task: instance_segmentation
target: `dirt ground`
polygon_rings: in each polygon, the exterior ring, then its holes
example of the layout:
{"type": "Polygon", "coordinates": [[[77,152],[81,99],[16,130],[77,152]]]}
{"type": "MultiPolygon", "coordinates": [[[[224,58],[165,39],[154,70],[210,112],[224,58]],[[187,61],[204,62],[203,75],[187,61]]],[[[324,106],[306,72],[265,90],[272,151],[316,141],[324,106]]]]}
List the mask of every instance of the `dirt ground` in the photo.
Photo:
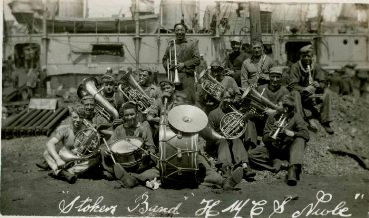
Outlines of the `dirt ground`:
{"type": "Polygon", "coordinates": [[[19,138],[1,141],[1,215],[40,215],[55,216],[59,215],[80,216],[153,216],[208,217],[212,216],[225,217],[292,217],[338,217],[352,215],[349,217],[369,217],[369,173],[350,157],[331,154],[328,150],[332,148],[340,148],[351,149],[369,157],[369,102],[356,98],[339,98],[335,96],[333,105],[335,121],[332,126],[336,133],[332,136],[327,136],[323,129],[320,133],[312,133],[306,150],[305,165],[301,180],[296,187],[288,187],[284,181],[286,172],[281,172],[277,174],[265,171],[258,171],[255,182],[242,181],[235,191],[225,191],[201,186],[197,189],[170,190],[166,189],[151,190],[143,186],[130,189],[119,188],[118,182],[101,179],[80,179],[73,185],[48,177],[48,172],[39,170],[34,164],[41,160],[41,155],[48,137],[35,137],[19,138]],[[292,196],[293,200],[282,203],[286,196],[292,196]]]}

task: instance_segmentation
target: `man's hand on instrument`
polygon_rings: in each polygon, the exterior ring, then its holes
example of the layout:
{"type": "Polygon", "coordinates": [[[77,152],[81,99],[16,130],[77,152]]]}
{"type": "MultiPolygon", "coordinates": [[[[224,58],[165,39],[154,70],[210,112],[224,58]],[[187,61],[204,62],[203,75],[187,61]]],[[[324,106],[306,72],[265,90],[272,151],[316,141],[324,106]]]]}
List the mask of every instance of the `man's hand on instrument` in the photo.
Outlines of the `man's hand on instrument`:
{"type": "Polygon", "coordinates": [[[181,62],[177,64],[176,67],[178,70],[182,70],[185,66],[184,63],[181,62]]]}
{"type": "Polygon", "coordinates": [[[294,137],[295,134],[294,131],[293,131],[286,129],[285,128],[284,132],[287,136],[292,137],[294,137]]]}
{"type": "Polygon", "coordinates": [[[269,76],[267,74],[261,73],[259,78],[265,80],[269,80],[269,76]]]}
{"type": "Polygon", "coordinates": [[[319,88],[320,86],[319,82],[317,81],[313,81],[313,83],[311,85],[316,88],[319,88]]]}
{"type": "Polygon", "coordinates": [[[270,108],[266,108],[265,111],[265,113],[269,116],[276,113],[276,110],[270,108]]]}
{"type": "Polygon", "coordinates": [[[113,122],[113,127],[114,129],[118,126],[122,124],[123,124],[123,119],[114,119],[113,122]]]}
{"type": "Polygon", "coordinates": [[[315,93],[316,88],[312,85],[310,85],[306,87],[302,90],[305,92],[309,92],[307,93],[311,94],[315,93]]]}

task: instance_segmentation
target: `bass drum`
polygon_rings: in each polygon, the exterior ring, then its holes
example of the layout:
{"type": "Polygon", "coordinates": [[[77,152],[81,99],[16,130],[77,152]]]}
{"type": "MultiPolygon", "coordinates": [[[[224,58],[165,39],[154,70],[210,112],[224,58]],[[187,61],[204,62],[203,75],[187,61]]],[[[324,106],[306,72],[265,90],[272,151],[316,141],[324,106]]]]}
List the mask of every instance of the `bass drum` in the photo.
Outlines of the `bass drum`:
{"type": "Polygon", "coordinates": [[[159,134],[159,150],[160,154],[159,165],[161,180],[163,187],[177,188],[192,187],[198,187],[198,172],[199,170],[197,160],[197,155],[199,155],[198,142],[198,133],[184,133],[181,135],[176,134],[170,127],[162,128],[159,134]]]}

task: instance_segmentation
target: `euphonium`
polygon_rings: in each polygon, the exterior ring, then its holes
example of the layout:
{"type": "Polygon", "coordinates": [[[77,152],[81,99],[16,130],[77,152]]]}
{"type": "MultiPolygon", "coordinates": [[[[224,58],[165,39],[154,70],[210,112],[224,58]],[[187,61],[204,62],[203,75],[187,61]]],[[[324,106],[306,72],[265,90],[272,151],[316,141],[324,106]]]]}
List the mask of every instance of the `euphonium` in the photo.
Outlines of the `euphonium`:
{"type": "Polygon", "coordinates": [[[123,80],[124,78],[125,84],[123,87],[121,83],[118,87],[118,90],[130,101],[132,101],[136,103],[138,107],[139,110],[143,113],[147,113],[148,110],[153,103],[155,99],[150,98],[129,72],[125,73],[122,78],[123,80]]]}
{"type": "Polygon", "coordinates": [[[116,119],[120,118],[118,112],[110,102],[108,101],[99,93],[102,90],[97,90],[96,86],[97,82],[96,78],[92,77],[87,78],[83,79],[82,84],[78,87],[77,94],[81,99],[86,95],[88,94],[92,95],[97,102],[95,106],[95,112],[101,116],[108,120],[116,119]]]}
{"type": "Polygon", "coordinates": [[[94,128],[92,124],[87,121],[86,119],[82,119],[84,125],[87,127],[77,132],[75,136],[75,139],[72,151],[65,149],[61,150],[60,155],[64,161],[68,162],[71,161],[90,158],[98,154],[99,152],[100,135],[99,135],[98,131],[94,128]]]}
{"type": "Polygon", "coordinates": [[[231,106],[230,107],[232,108],[233,112],[228,113],[223,116],[220,123],[220,130],[225,138],[229,139],[233,139],[241,137],[245,132],[246,131],[247,123],[246,124],[247,113],[243,114],[231,106]]]}
{"type": "Polygon", "coordinates": [[[248,87],[244,92],[241,98],[242,99],[250,100],[249,101],[249,105],[247,107],[249,112],[257,116],[263,117],[264,115],[264,111],[268,108],[270,108],[276,110],[280,110],[283,108],[282,107],[275,104],[268,99],[263,96],[253,88],[252,87],[248,87]]]}
{"type": "Polygon", "coordinates": [[[222,93],[225,89],[220,82],[218,82],[215,78],[210,75],[210,67],[208,67],[208,69],[202,71],[199,76],[199,79],[202,89],[208,93],[210,95],[219,101],[221,101],[221,95],[222,93]]]}

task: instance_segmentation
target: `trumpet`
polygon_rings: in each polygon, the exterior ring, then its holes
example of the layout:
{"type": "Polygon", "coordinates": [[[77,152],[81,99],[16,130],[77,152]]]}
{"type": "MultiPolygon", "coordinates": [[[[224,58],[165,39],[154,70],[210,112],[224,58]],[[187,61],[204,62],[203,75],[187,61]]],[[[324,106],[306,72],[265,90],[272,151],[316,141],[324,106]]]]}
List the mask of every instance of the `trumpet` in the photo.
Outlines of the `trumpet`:
{"type": "Polygon", "coordinates": [[[177,61],[177,55],[175,39],[169,41],[169,63],[167,60],[167,74],[168,80],[172,81],[175,85],[181,84],[180,83],[177,66],[178,62],[177,61]],[[170,65],[172,62],[173,61],[172,54],[171,50],[173,50],[174,54],[174,63],[175,67],[174,72],[174,77],[173,79],[173,74],[170,70],[170,65]],[[172,44],[173,42],[173,46],[172,44]]]}
{"type": "Polygon", "coordinates": [[[243,114],[239,111],[231,106],[230,106],[233,111],[224,115],[221,120],[220,125],[220,130],[223,135],[226,139],[233,139],[241,137],[245,132],[246,130],[247,125],[246,121],[247,119],[248,113],[243,114]]]}
{"type": "Polygon", "coordinates": [[[200,74],[198,79],[199,79],[202,89],[208,93],[210,95],[219,101],[221,101],[221,95],[223,91],[224,93],[225,87],[213,77],[210,74],[210,67],[208,67],[208,69],[202,71],[200,74]]]}
{"type": "Polygon", "coordinates": [[[282,114],[278,120],[277,123],[277,127],[276,131],[272,134],[271,138],[275,140],[276,140],[278,135],[281,131],[282,129],[286,127],[286,120],[287,116],[284,114],[282,114]]]}

